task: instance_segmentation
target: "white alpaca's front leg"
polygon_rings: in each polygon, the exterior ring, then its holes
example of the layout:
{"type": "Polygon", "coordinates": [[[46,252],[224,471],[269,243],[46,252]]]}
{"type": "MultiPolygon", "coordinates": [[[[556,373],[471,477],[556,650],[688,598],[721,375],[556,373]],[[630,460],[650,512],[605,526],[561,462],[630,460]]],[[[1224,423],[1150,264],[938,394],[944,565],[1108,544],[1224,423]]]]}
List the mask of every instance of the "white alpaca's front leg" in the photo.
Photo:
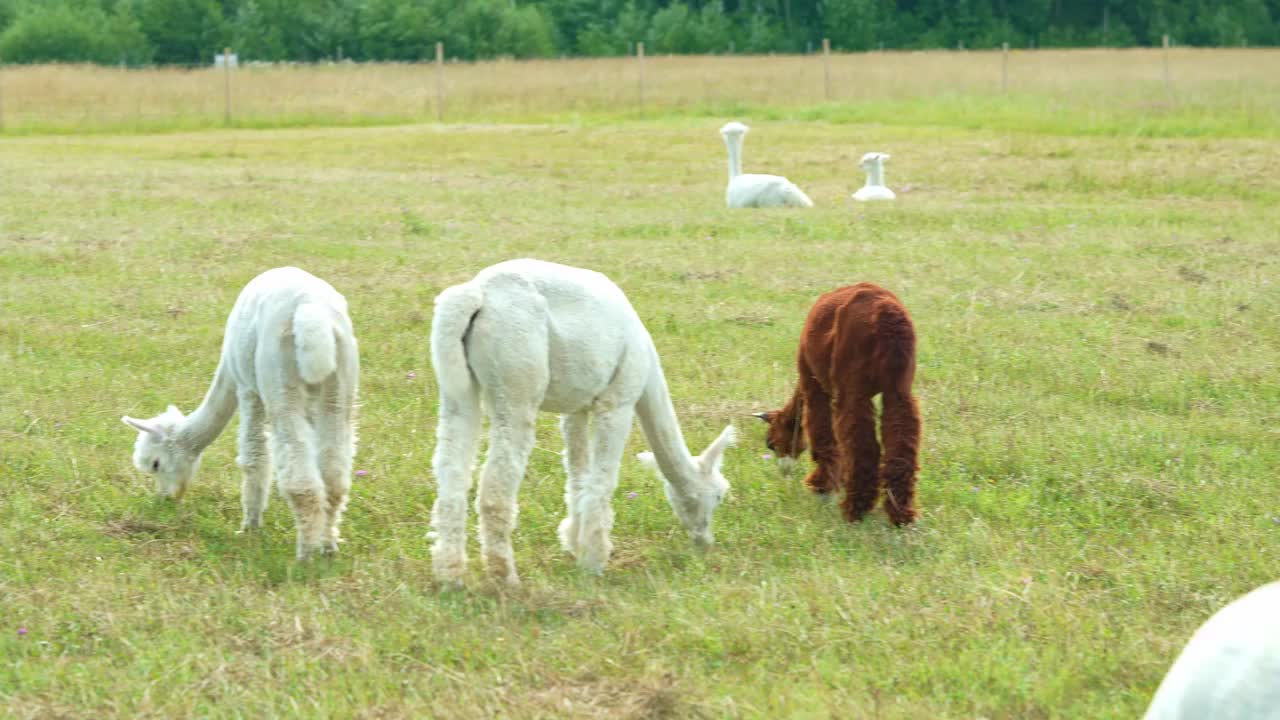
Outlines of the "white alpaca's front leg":
{"type": "Polygon", "coordinates": [[[617,485],[620,462],[631,427],[634,411],[630,406],[595,416],[592,437],[590,478],[576,499],[579,521],[580,550],[578,556],[579,565],[586,571],[597,574],[603,573],[612,551],[610,536],[613,523],[612,497],[617,485]]]}
{"type": "Polygon", "coordinates": [[[243,516],[241,532],[261,527],[263,514],[268,504],[271,473],[271,460],[264,431],[264,410],[261,400],[256,394],[246,391],[238,394],[238,401],[240,417],[237,463],[242,471],[242,502],[243,516]]]}
{"type": "Polygon", "coordinates": [[[517,495],[535,439],[534,426],[536,405],[523,411],[511,409],[494,410],[491,415],[491,435],[487,458],[482,473],[475,506],[479,517],[479,535],[482,554],[490,575],[509,585],[519,584],[511,540],[518,513],[517,495]]]}
{"type": "Polygon", "coordinates": [[[559,525],[558,534],[563,549],[576,557],[580,550],[580,519],[578,513],[577,499],[586,484],[590,483],[591,461],[589,423],[589,413],[582,412],[561,417],[561,427],[565,442],[564,466],[566,471],[566,489],[565,494],[566,516],[559,525]]]}
{"type": "Polygon", "coordinates": [[[442,397],[436,447],[433,458],[433,468],[437,483],[437,498],[433,506],[431,525],[433,572],[438,580],[451,584],[462,584],[466,568],[466,541],[467,501],[472,480],[472,469],[477,449],[481,426],[481,416],[479,400],[474,391],[459,399],[442,397]]]}

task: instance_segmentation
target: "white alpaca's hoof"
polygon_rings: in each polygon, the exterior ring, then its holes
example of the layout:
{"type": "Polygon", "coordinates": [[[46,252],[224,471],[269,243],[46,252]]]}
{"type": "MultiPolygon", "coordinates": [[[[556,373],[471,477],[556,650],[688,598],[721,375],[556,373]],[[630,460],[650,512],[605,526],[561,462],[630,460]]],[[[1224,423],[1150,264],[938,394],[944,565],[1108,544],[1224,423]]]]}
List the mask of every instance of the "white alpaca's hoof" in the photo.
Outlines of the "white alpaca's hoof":
{"type": "Polygon", "coordinates": [[[309,562],[313,558],[323,553],[323,549],[320,547],[298,547],[296,554],[296,560],[301,563],[309,562]]]}
{"type": "Polygon", "coordinates": [[[461,586],[465,575],[467,562],[465,553],[449,551],[438,548],[433,548],[432,557],[433,574],[438,581],[446,585],[461,586]]]}
{"type": "Polygon", "coordinates": [[[558,535],[562,548],[571,555],[576,557],[579,553],[577,545],[575,541],[576,534],[576,528],[571,518],[564,518],[558,526],[558,535]]]}
{"type": "Polygon", "coordinates": [[[519,578],[515,569],[514,558],[495,555],[485,555],[485,562],[486,569],[490,578],[508,587],[517,587],[520,583],[519,578]]]}

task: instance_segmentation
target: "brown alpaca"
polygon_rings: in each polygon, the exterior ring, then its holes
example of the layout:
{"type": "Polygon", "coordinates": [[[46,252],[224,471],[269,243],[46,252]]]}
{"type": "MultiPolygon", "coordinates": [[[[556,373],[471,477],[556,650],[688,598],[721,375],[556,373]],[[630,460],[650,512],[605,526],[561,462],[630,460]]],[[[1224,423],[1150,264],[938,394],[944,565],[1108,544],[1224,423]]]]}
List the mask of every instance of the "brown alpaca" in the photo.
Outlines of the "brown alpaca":
{"type": "Polygon", "coordinates": [[[871,283],[860,283],[823,294],[810,311],[800,341],[798,356],[799,381],[790,401],[781,409],[756,415],[768,423],[767,446],[783,457],[795,457],[805,450],[806,436],[816,466],[804,482],[814,493],[827,494],[842,487],[847,493],[840,506],[847,521],[858,521],[876,506],[882,487],[886,494],[885,510],[893,524],[904,525],[916,520],[915,485],[921,426],[919,408],[912,392],[915,364],[915,334],[909,314],[894,294],[871,283]],[[883,455],[877,435],[873,396],[882,394],[882,419],[883,455]]]}

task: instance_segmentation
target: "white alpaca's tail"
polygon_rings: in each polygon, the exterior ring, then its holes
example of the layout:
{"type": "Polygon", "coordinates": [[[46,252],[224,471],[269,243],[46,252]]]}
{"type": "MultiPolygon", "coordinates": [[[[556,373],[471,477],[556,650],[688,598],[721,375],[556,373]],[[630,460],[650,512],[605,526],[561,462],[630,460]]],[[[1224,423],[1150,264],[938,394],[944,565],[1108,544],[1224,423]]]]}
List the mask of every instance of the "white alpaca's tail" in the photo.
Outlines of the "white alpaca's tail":
{"type": "Polygon", "coordinates": [[[337,363],[335,333],[329,310],[323,306],[314,303],[304,302],[296,308],[293,318],[293,332],[295,340],[296,361],[301,378],[308,384],[318,384],[335,372],[337,363]]]}
{"type": "Polygon", "coordinates": [[[442,396],[464,397],[472,391],[473,382],[465,351],[464,340],[473,319],[483,303],[484,293],[480,287],[470,284],[449,287],[436,297],[431,338],[431,359],[442,396]]]}

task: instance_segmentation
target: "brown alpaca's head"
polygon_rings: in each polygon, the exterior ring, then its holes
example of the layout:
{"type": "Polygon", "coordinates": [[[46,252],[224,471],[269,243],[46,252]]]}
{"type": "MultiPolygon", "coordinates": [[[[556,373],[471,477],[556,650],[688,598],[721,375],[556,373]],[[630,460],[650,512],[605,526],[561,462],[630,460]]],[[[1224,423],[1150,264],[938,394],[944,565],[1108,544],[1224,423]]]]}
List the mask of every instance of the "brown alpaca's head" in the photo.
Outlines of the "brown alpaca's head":
{"type": "Polygon", "coordinates": [[[766,447],[782,457],[793,458],[799,456],[806,448],[805,431],[793,405],[790,404],[782,409],[753,414],[768,424],[765,440],[766,447]]]}

